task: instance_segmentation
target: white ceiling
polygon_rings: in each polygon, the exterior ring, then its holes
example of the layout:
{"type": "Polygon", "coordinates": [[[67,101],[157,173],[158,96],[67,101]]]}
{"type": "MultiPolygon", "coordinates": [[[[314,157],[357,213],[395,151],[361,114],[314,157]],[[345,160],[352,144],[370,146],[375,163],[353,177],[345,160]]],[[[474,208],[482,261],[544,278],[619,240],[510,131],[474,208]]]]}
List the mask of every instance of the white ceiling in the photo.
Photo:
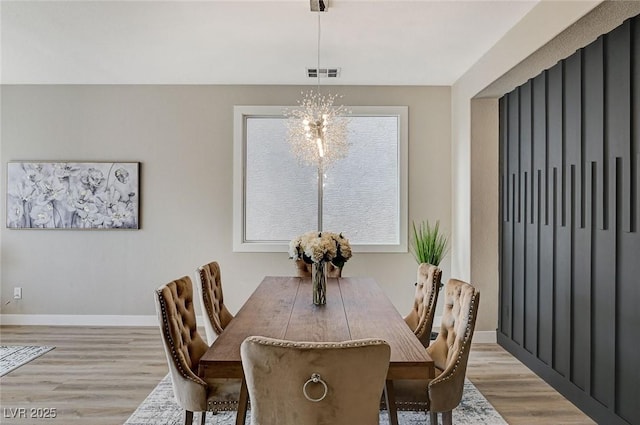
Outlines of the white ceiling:
{"type": "MultiPolygon", "coordinates": [[[[316,67],[318,14],[310,11],[309,0],[155,1],[59,1],[1,0],[1,82],[8,84],[315,84],[306,74],[306,67],[316,67]]],[[[527,13],[534,7],[537,1],[511,0],[492,1],[376,0],[329,0],[329,11],[321,14],[321,67],[341,67],[341,76],[334,80],[323,79],[322,84],[361,85],[451,85],[527,13]]]]}

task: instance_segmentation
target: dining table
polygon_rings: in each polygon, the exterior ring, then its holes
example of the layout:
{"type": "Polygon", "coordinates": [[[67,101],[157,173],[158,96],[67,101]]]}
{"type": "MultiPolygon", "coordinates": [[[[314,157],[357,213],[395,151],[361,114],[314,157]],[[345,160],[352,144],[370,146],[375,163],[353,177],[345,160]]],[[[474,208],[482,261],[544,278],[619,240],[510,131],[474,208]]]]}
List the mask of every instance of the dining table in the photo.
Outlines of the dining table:
{"type": "Polygon", "coordinates": [[[371,338],[384,339],[390,346],[390,360],[384,394],[391,424],[397,425],[397,415],[392,380],[403,379],[413,379],[426,380],[435,376],[434,363],[419,340],[405,322],[383,290],[372,277],[344,277],[327,279],[326,305],[314,305],[311,278],[266,276],[228,325],[200,359],[198,373],[203,379],[228,378],[241,380],[241,385],[236,425],[244,424],[248,406],[248,394],[243,372],[239,345],[249,336],[263,336],[292,341],[329,342],[371,338]]]}

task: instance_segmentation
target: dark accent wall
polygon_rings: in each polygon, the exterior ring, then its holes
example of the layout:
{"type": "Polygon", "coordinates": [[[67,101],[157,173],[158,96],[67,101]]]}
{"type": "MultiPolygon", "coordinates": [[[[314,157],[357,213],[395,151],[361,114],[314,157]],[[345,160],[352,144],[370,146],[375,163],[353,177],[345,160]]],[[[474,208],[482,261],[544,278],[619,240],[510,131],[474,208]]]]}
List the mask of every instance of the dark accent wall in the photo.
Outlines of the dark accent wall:
{"type": "Polygon", "coordinates": [[[501,228],[498,342],[536,372],[600,424],[640,424],[640,166],[640,15],[631,19],[500,99],[501,228]]]}

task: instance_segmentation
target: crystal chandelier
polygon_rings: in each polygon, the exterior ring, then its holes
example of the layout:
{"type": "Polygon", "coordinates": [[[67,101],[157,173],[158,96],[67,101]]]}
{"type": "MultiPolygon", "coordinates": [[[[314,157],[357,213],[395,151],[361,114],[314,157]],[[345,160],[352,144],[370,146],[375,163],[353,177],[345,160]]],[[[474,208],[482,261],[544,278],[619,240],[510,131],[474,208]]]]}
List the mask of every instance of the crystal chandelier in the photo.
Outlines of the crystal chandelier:
{"type": "Polygon", "coordinates": [[[331,94],[324,95],[320,93],[320,36],[321,32],[320,13],[326,9],[324,2],[320,0],[318,10],[318,34],[317,57],[317,89],[303,92],[297,108],[285,110],[288,131],[287,138],[294,156],[300,161],[308,165],[318,166],[319,171],[337,160],[345,157],[348,150],[348,119],[344,116],[351,112],[343,106],[334,106],[334,101],[342,96],[331,94]]]}

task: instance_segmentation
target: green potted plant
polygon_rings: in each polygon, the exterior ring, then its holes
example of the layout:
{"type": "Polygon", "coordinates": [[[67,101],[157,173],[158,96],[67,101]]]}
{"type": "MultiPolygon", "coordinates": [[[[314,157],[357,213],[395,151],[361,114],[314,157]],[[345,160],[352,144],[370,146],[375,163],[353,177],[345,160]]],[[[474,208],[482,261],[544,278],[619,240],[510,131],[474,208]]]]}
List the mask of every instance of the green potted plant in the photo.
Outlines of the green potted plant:
{"type": "Polygon", "coordinates": [[[418,264],[427,263],[438,266],[441,261],[447,253],[449,248],[448,240],[448,236],[440,231],[439,222],[438,220],[432,228],[429,221],[423,222],[418,226],[413,221],[413,234],[411,240],[411,251],[418,264]]]}

